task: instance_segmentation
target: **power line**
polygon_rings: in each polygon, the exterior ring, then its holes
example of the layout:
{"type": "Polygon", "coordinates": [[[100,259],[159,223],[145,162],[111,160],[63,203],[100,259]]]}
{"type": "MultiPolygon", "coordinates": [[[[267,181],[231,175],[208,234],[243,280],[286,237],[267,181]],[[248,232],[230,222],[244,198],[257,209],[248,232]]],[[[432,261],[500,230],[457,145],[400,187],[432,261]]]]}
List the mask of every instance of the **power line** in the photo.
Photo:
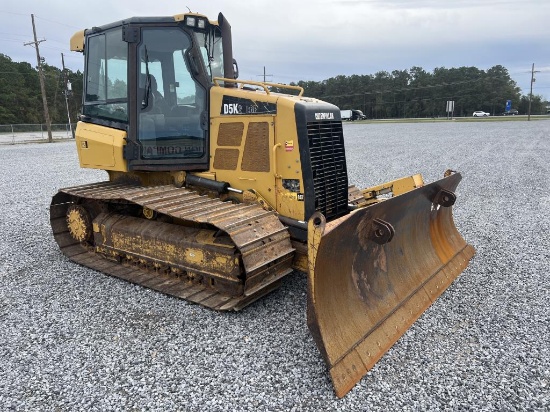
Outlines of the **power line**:
{"type": "Polygon", "coordinates": [[[52,50],[63,51],[69,51],[69,47],[64,48],[56,47],[51,47],[45,46],[44,48],[52,50]]]}
{"type": "Polygon", "coordinates": [[[26,14],[13,12],[5,11],[0,11],[3,14],[10,14],[23,16],[27,16],[26,14]]]}
{"type": "Polygon", "coordinates": [[[21,41],[21,39],[6,39],[0,38],[1,41],[8,41],[20,43],[21,41]]]}
{"type": "MultiPolygon", "coordinates": [[[[41,20],[57,25],[62,26],[76,30],[80,30],[83,28],[70,25],[57,21],[41,17],[42,16],[35,15],[35,18],[41,20]]],[[[0,11],[0,13],[5,14],[11,14],[19,16],[27,16],[27,14],[12,12],[4,11],[0,11]]],[[[0,32],[0,34],[6,34],[14,36],[25,37],[27,37],[27,35],[23,35],[14,33],[10,33],[0,32]]],[[[66,44],[68,42],[59,40],[49,39],[49,41],[50,41],[62,44],[66,44]]]]}
{"type": "Polygon", "coordinates": [[[38,19],[50,22],[51,23],[57,24],[63,26],[70,28],[77,29],[75,30],[80,30],[81,28],[82,27],[77,27],[65,24],[66,23],[63,23],[48,19],[40,17],[41,16],[36,16],[38,19]]]}
{"type": "Polygon", "coordinates": [[[22,35],[14,33],[12,33],[0,32],[1,35],[8,35],[13,36],[26,37],[24,38],[28,37],[26,35],[22,35]]]}
{"type": "MultiPolygon", "coordinates": [[[[502,80],[502,77],[496,77],[493,76],[489,77],[482,77],[474,79],[452,82],[448,83],[444,82],[438,84],[422,86],[406,87],[373,91],[368,92],[364,92],[349,94],[348,93],[340,95],[322,95],[321,98],[327,98],[355,96],[372,95],[388,93],[392,93],[395,94],[399,92],[407,92],[417,90],[428,89],[432,89],[438,87],[451,87],[471,83],[482,82],[488,80],[502,80]]],[[[388,81],[393,81],[389,77],[388,81]]]]}

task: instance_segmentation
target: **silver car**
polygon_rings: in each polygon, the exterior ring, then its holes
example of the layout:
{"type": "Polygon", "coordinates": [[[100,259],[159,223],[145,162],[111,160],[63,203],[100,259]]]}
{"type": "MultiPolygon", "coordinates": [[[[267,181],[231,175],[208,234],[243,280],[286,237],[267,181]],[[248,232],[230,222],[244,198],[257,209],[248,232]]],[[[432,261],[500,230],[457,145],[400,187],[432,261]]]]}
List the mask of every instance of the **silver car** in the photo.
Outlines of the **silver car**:
{"type": "Polygon", "coordinates": [[[473,112],[473,117],[485,117],[490,116],[490,114],[486,112],[482,111],[477,111],[473,112]]]}

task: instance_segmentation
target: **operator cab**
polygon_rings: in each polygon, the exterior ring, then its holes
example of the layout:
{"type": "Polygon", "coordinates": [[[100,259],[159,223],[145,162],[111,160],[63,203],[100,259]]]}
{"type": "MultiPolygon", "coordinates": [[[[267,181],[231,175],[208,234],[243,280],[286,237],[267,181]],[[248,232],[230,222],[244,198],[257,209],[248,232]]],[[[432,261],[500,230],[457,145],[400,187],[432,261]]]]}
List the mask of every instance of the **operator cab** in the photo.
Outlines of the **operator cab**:
{"type": "Polygon", "coordinates": [[[209,116],[208,111],[208,92],[215,77],[224,77],[222,31],[216,22],[209,22],[203,15],[187,14],[173,17],[145,18],[133,18],[85,31],[85,73],[83,111],[82,121],[128,131],[124,153],[130,170],[171,170],[208,169],[209,152],[208,141],[209,116]]]}

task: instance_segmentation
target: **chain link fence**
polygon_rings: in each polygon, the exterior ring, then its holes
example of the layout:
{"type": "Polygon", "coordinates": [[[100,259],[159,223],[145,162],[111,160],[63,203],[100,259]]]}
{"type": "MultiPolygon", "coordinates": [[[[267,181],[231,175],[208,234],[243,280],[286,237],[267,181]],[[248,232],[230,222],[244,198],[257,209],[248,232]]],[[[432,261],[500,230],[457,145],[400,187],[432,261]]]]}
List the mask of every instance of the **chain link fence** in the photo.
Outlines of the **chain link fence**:
{"type": "MultiPolygon", "coordinates": [[[[48,133],[46,124],[10,124],[8,125],[0,125],[0,144],[11,144],[35,142],[48,142],[48,133]]],[[[53,140],[73,139],[72,130],[75,130],[76,124],[67,124],[51,124],[52,136],[53,140]]]]}

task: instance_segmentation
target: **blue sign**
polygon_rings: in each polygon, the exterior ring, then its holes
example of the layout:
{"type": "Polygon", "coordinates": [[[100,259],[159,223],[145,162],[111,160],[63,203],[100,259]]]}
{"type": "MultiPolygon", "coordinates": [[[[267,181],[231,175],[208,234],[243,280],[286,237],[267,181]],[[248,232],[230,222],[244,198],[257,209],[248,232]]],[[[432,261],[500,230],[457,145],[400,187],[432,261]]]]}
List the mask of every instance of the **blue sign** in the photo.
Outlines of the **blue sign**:
{"type": "Polygon", "coordinates": [[[507,100],[506,103],[506,109],[504,110],[509,111],[510,111],[512,107],[512,102],[511,100],[507,100]]]}

